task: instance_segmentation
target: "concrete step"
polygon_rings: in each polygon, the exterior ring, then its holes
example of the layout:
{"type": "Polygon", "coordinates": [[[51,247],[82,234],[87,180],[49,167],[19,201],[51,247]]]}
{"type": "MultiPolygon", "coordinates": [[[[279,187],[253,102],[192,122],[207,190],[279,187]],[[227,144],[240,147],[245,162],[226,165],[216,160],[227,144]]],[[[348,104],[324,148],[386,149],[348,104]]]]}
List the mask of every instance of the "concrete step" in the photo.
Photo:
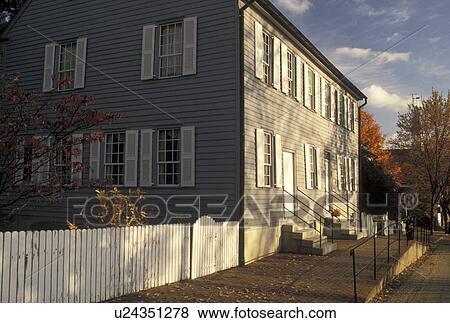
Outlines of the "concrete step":
{"type": "Polygon", "coordinates": [[[294,230],[294,231],[290,233],[291,238],[300,240],[313,239],[318,233],[313,229],[304,229],[302,230],[294,230]]]}
{"type": "Polygon", "coordinates": [[[365,237],[365,234],[361,232],[357,232],[357,230],[353,228],[354,229],[334,229],[332,233],[330,228],[325,228],[324,230],[324,234],[330,239],[332,235],[334,239],[341,240],[357,240],[361,239],[365,237]]]}

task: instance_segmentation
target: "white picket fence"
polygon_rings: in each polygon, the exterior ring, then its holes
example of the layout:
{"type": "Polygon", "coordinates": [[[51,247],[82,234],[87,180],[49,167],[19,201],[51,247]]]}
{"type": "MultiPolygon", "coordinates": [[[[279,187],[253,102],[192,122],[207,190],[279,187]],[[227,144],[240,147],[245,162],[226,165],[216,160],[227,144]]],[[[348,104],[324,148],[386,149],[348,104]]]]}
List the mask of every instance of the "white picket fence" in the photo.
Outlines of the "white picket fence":
{"type": "Polygon", "coordinates": [[[175,224],[122,228],[13,232],[0,233],[0,299],[2,303],[41,302],[60,303],[64,302],[79,303],[104,301],[119,296],[191,278],[196,278],[233,267],[238,266],[239,242],[239,222],[215,222],[212,218],[205,217],[198,220],[192,227],[188,224],[175,224]]]}

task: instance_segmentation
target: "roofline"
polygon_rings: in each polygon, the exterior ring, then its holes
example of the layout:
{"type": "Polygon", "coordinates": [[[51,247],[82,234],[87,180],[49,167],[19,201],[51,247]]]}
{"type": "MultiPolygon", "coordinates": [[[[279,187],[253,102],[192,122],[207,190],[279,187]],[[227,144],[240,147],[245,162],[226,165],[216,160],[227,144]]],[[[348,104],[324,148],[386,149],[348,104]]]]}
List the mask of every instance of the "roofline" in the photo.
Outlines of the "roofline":
{"type": "Polygon", "coordinates": [[[299,41],[303,44],[313,57],[313,58],[317,59],[327,68],[338,78],[340,83],[348,90],[354,94],[359,100],[367,99],[367,97],[346,77],[339,70],[336,66],[332,63],[320,52],[318,48],[313,45],[299,29],[270,2],[270,0],[256,0],[256,4],[257,3],[290,33],[299,41]]]}
{"type": "Polygon", "coordinates": [[[8,40],[7,34],[8,34],[10,30],[15,24],[26,9],[30,4],[33,1],[31,0],[26,0],[15,16],[12,19],[6,26],[0,34],[0,38],[1,38],[4,40],[8,40]]]}

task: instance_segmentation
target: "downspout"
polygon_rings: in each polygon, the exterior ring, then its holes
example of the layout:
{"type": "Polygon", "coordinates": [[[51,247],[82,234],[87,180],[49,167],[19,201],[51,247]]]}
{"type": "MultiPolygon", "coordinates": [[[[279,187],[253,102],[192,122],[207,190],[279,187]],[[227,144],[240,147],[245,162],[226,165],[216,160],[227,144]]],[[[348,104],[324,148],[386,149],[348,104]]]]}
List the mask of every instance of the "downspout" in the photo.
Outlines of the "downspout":
{"type": "Polygon", "coordinates": [[[358,108],[358,175],[359,173],[358,179],[359,183],[358,184],[359,188],[358,197],[359,223],[360,223],[359,227],[359,231],[362,232],[362,228],[361,201],[361,196],[360,192],[362,187],[362,180],[361,171],[362,167],[361,150],[361,145],[362,141],[361,136],[361,111],[363,107],[367,105],[368,99],[366,98],[368,97],[364,98],[364,103],[360,106],[358,108]]]}
{"type": "MultiPolygon", "coordinates": [[[[239,158],[239,186],[237,200],[236,202],[239,203],[238,210],[239,232],[239,265],[245,265],[245,248],[244,219],[245,201],[244,197],[245,173],[245,156],[244,152],[245,148],[244,123],[244,118],[245,100],[244,95],[245,87],[244,83],[245,59],[245,55],[244,51],[245,45],[245,23],[244,18],[245,10],[257,1],[255,0],[250,0],[246,1],[243,7],[238,9],[239,21],[239,29],[238,33],[239,41],[239,66],[238,70],[239,84],[239,109],[238,113],[239,127],[239,140],[240,144],[239,147],[240,151],[239,158]]],[[[240,0],[236,1],[239,7],[240,0]]]]}

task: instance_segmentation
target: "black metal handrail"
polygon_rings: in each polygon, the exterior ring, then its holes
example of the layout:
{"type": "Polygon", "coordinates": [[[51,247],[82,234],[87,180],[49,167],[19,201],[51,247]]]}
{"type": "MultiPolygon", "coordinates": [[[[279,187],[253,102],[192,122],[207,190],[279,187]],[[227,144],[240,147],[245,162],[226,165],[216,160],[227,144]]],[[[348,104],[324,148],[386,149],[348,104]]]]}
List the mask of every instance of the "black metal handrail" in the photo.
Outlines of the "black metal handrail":
{"type": "MultiPolygon", "coordinates": [[[[384,227],[377,231],[369,237],[358,243],[350,249],[350,256],[352,257],[353,277],[354,301],[358,302],[357,289],[357,276],[370,266],[373,265],[373,279],[377,280],[377,272],[384,264],[377,266],[377,260],[387,249],[387,254],[386,263],[389,264],[391,258],[391,246],[396,243],[398,244],[398,256],[401,252],[401,234],[402,230],[400,221],[396,221],[384,227]],[[372,260],[357,271],[356,268],[356,250],[366,244],[373,241],[373,255],[372,260]],[[381,233],[387,231],[387,245],[382,249],[377,251],[377,238],[381,233]],[[392,240],[390,227],[397,227],[397,240],[392,240]]],[[[425,227],[417,227],[421,230],[416,230],[416,236],[415,240],[428,245],[430,241],[430,233],[429,226],[425,227]]],[[[410,232],[413,231],[413,238],[416,227],[414,227],[406,232],[406,243],[408,246],[408,237],[410,232]]]]}
{"type": "MultiPolygon", "coordinates": [[[[351,202],[350,201],[348,198],[345,198],[338,193],[337,193],[333,191],[329,194],[332,196],[336,198],[342,202],[343,203],[349,203],[347,204],[354,206],[352,207],[348,206],[351,210],[357,213],[359,210],[358,206],[351,202]],[[333,194],[334,193],[336,194],[333,194]]],[[[348,195],[348,192],[347,193],[348,195]]]]}
{"type": "MultiPolygon", "coordinates": [[[[342,203],[346,204],[347,210],[345,211],[337,205],[334,206],[336,207],[347,214],[347,220],[349,220],[350,216],[349,214],[351,209],[355,213],[359,216],[360,222],[361,220],[361,212],[357,205],[356,205],[349,201],[348,192],[347,190],[347,197],[346,199],[340,195],[340,194],[333,191],[329,193],[332,197],[337,199],[338,200],[342,203]],[[350,204],[354,206],[354,208],[350,206],[350,204]],[[335,194],[332,193],[337,193],[335,194]]],[[[358,222],[354,217],[354,222],[356,222],[356,225],[354,224],[358,229],[358,222]]],[[[359,227],[359,231],[363,231],[362,230],[361,224],[360,223],[359,227]]]]}
{"type": "MultiPolygon", "coordinates": [[[[306,210],[302,208],[301,209],[307,213],[309,210],[319,217],[319,222],[320,230],[316,229],[318,228],[313,227],[314,230],[319,233],[319,240],[320,248],[322,248],[322,242],[323,228],[325,225],[325,218],[314,210],[315,209],[312,209],[305,203],[292,194],[285,190],[283,192],[293,198],[295,202],[299,203],[308,209],[306,210]]],[[[288,211],[294,215],[296,217],[305,223],[309,226],[309,223],[301,217],[299,216],[294,212],[293,212],[285,207],[287,206],[284,203],[284,209],[288,211]]],[[[317,220],[318,219],[313,216],[313,217],[317,222],[317,220]]],[[[334,237],[332,237],[332,242],[334,239],[334,237]]]]}
{"type": "MultiPolygon", "coordinates": [[[[314,203],[314,204],[318,206],[330,214],[331,222],[331,237],[333,243],[334,241],[334,217],[331,211],[326,208],[326,207],[322,205],[312,198],[307,194],[302,191],[297,187],[297,191],[314,203]]],[[[316,214],[317,213],[323,222],[323,225],[326,226],[326,221],[325,217],[322,216],[309,207],[309,209],[313,210],[316,214]]]]}

